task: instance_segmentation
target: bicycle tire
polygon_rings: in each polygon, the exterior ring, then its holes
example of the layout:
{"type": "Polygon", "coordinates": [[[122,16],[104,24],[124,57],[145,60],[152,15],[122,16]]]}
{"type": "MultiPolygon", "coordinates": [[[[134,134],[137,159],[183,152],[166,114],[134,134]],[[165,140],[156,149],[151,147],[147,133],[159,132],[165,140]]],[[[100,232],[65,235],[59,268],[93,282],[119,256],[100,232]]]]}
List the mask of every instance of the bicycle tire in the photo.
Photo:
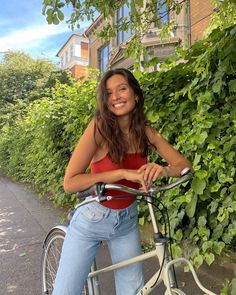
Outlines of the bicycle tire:
{"type": "MultiPolygon", "coordinates": [[[[41,264],[41,271],[42,293],[44,295],[51,295],[53,291],[53,288],[55,280],[61,254],[62,247],[64,240],[66,232],[66,228],[62,227],[54,227],[49,233],[44,242],[43,249],[41,264]]],[[[93,295],[93,291],[91,291],[91,282],[89,282],[89,287],[87,281],[82,292],[82,295],[93,295]]]]}

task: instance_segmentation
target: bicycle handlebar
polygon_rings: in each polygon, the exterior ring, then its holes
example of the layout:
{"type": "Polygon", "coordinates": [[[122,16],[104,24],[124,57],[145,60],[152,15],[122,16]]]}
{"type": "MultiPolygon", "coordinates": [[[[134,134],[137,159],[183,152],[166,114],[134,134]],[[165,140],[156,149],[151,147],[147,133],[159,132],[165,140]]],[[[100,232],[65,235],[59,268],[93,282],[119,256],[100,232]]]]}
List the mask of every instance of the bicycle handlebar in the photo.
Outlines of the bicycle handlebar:
{"type": "Polygon", "coordinates": [[[107,190],[115,190],[130,193],[139,196],[145,196],[150,196],[155,194],[161,191],[165,191],[174,188],[174,187],[183,183],[193,178],[194,174],[194,173],[190,168],[186,168],[185,167],[184,172],[180,178],[164,186],[153,186],[147,191],[149,192],[143,192],[139,190],[122,185],[116,184],[112,184],[100,182],[96,183],[87,189],[83,191],[77,193],[76,196],[82,200],[83,200],[87,197],[94,195],[99,196],[104,196],[107,190]]]}

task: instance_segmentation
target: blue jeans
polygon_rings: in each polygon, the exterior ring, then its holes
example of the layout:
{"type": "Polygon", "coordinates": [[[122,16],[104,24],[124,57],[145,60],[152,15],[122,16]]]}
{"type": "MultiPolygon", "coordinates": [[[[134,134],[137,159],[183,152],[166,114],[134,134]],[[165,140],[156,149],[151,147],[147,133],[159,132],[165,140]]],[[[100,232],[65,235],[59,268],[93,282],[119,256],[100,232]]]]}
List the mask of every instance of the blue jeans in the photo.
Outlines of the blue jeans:
{"type": "MultiPolygon", "coordinates": [[[[103,206],[95,202],[78,208],[73,217],[69,226],[67,234],[64,241],[60,263],[56,278],[53,295],[80,295],[87,278],[91,266],[97,251],[100,245],[102,240],[108,241],[108,245],[112,261],[114,263],[133,257],[141,253],[140,239],[138,227],[138,219],[137,206],[136,201],[127,208],[120,210],[113,210],[103,206]]],[[[143,268],[142,262],[138,262],[115,271],[115,283],[117,295],[134,295],[142,288],[144,283],[143,268]]]]}

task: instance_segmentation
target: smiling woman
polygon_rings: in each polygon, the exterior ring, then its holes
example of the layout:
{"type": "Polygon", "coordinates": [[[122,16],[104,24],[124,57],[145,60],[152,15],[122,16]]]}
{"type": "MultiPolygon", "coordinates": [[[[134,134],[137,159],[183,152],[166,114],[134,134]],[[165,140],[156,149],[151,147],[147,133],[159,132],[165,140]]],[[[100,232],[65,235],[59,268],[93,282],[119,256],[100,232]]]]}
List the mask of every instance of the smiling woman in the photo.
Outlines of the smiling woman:
{"type": "MultiPolygon", "coordinates": [[[[82,136],[69,162],[64,179],[64,189],[68,192],[75,192],[84,190],[98,182],[116,183],[147,191],[157,178],[163,176],[180,176],[182,170],[187,167],[191,167],[190,163],[167,142],[161,136],[157,131],[150,127],[144,113],[144,100],[143,93],[138,82],[130,71],[121,68],[108,71],[103,77],[98,88],[98,110],[82,136]],[[156,152],[168,162],[169,167],[163,167],[155,163],[147,163],[148,148],[155,148],[156,152]],[[91,169],[91,174],[85,173],[89,165],[91,169]]],[[[108,196],[117,196],[112,200],[99,203],[94,207],[91,203],[78,208],[71,221],[63,246],[60,264],[56,278],[53,295],[75,295],[80,294],[86,280],[90,268],[102,240],[107,240],[113,263],[139,255],[141,251],[138,227],[138,215],[135,195],[129,193],[118,197],[114,191],[108,191],[108,196]]],[[[135,295],[142,287],[144,282],[142,262],[138,262],[115,271],[116,295],[135,295]]]]}

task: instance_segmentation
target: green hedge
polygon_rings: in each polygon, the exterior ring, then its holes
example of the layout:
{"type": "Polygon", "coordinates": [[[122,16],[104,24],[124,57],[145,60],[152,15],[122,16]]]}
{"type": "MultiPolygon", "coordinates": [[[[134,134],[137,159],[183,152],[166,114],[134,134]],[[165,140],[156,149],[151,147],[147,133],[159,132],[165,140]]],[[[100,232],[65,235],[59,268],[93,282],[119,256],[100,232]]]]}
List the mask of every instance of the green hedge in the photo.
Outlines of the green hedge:
{"type": "MultiPolygon", "coordinates": [[[[179,246],[180,242],[189,247],[184,247],[186,255],[190,257],[196,266],[200,266],[204,260],[210,265],[225,247],[231,247],[236,244],[236,186],[235,182],[236,136],[236,110],[235,106],[236,84],[236,27],[231,27],[224,31],[216,30],[205,40],[197,43],[187,51],[179,51],[180,56],[176,65],[171,61],[167,61],[160,72],[146,73],[135,72],[145,93],[147,114],[152,124],[175,146],[192,162],[196,172],[194,180],[185,186],[169,191],[163,199],[168,208],[171,225],[172,235],[176,242],[174,246],[174,254],[179,255],[181,250],[179,246]]],[[[58,83],[52,92],[52,98],[44,98],[31,103],[23,119],[19,118],[13,125],[6,125],[1,129],[0,148],[0,167],[7,173],[18,179],[35,185],[43,193],[51,192],[56,205],[74,203],[74,196],[64,194],[62,185],[65,168],[72,152],[84,129],[94,113],[95,105],[95,91],[97,84],[97,77],[93,76],[86,82],[75,82],[70,86],[58,83]]],[[[142,204],[140,210],[140,223],[147,219],[146,205],[142,204]]],[[[154,154],[150,154],[150,160],[158,160],[154,154]]]]}
{"type": "MultiPolygon", "coordinates": [[[[216,29],[206,41],[196,43],[189,51],[180,53],[183,62],[165,72],[142,75],[141,81],[146,94],[147,109],[150,119],[154,126],[192,162],[195,172],[195,177],[191,184],[184,188],[178,188],[167,193],[166,201],[171,221],[172,235],[176,241],[185,241],[187,253],[193,260],[196,266],[201,265],[204,259],[210,265],[216,256],[227,246],[236,244],[236,186],[235,182],[236,142],[236,50],[236,27],[234,26],[223,32],[216,29]],[[195,244],[195,249],[190,248],[189,244],[195,244]]],[[[175,251],[178,255],[181,249],[176,245],[175,251]]]]}

